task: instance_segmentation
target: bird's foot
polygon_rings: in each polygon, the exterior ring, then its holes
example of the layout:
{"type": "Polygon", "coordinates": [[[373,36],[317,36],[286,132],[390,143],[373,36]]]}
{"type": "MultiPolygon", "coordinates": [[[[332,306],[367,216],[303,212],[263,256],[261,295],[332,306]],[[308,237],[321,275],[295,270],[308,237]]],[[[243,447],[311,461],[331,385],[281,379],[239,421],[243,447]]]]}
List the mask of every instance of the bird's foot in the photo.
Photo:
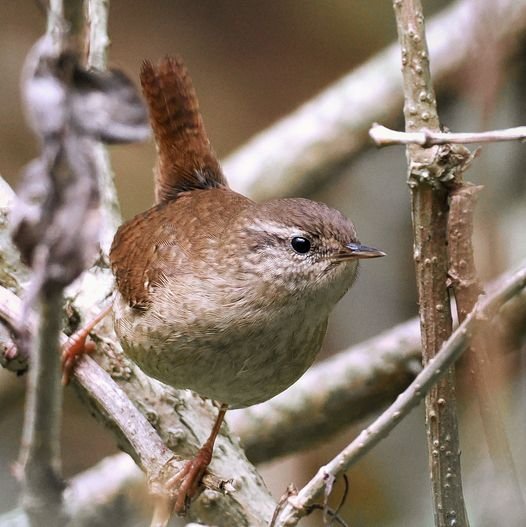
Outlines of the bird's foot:
{"type": "Polygon", "coordinates": [[[168,523],[172,513],[184,514],[192,499],[199,495],[201,480],[212,459],[214,444],[229,405],[222,404],[210,434],[207,440],[192,459],[186,462],[180,470],[166,480],[158,487],[160,481],[152,482],[160,492],[154,491],[156,499],[151,527],[165,527],[168,523]]]}
{"type": "Polygon", "coordinates": [[[209,444],[205,444],[197,453],[193,459],[184,462],[183,466],[173,475],[167,479],[155,477],[150,483],[150,488],[154,497],[154,505],[153,516],[150,527],[167,527],[171,517],[174,512],[180,515],[185,514],[193,498],[197,497],[199,493],[201,480],[211,460],[212,454],[212,449],[209,444]]]}
{"type": "Polygon", "coordinates": [[[85,333],[83,328],[72,335],[64,345],[62,348],[61,356],[62,366],[62,384],[65,385],[69,384],[72,375],[76,364],[80,357],[83,355],[91,353],[97,348],[93,341],[87,339],[89,335],[85,333]]]}
{"type": "Polygon", "coordinates": [[[172,497],[173,501],[173,511],[178,514],[184,514],[192,499],[198,495],[200,483],[203,476],[212,459],[213,445],[206,443],[197,453],[194,458],[186,462],[182,469],[169,479],[165,484],[166,489],[172,497]]]}
{"type": "Polygon", "coordinates": [[[111,305],[104,309],[93,319],[87,324],[72,335],[69,338],[62,348],[61,358],[62,366],[62,382],[65,386],[69,383],[76,364],[80,357],[94,351],[96,347],[94,342],[88,340],[89,334],[93,329],[111,310],[111,305]]]}

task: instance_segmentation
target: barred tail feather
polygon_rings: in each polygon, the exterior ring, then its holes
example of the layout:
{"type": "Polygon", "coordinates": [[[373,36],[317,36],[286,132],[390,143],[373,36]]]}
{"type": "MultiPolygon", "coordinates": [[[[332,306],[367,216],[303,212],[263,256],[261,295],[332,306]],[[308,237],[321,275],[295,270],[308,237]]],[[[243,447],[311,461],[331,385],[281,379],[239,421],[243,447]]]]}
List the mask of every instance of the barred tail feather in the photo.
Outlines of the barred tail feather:
{"type": "Polygon", "coordinates": [[[211,148],[199,109],[198,101],[189,75],[181,59],[168,57],[163,59],[155,66],[149,61],[144,61],[140,75],[142,90],[148,104],[151,124],[157,146],[158,158],[155,180],[156,201],[160,203],[175,199],[179,193],[193,189],[223,187],[228,186],[216,156],[211,148]]]}

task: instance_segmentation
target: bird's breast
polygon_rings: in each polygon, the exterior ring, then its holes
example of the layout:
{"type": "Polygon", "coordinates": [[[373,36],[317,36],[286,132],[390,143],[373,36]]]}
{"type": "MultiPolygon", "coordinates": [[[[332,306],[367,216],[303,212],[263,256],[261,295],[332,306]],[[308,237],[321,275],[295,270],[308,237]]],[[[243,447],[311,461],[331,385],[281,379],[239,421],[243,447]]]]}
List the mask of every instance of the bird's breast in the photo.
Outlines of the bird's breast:
{"type": "Polygon", "coordinates": [[[175,388],[188,388],[204,396],[229,404],[232,408],[248,406],[268,399],[284,390],[298,379],[312,363],[321,346],[326,328],[327,316],[320,312],[319,306],[307,302],[281,305],[270,311],[263,306],[238,303],[216,307],[211,300],[208,310],[196,309],[191,296],[183,298],[168,309],[164,303],[160,306],[154,305],[144,312],[130,307],[118,294],[114,304],[115,328],[125,351],[146,373],[175,388]]]}

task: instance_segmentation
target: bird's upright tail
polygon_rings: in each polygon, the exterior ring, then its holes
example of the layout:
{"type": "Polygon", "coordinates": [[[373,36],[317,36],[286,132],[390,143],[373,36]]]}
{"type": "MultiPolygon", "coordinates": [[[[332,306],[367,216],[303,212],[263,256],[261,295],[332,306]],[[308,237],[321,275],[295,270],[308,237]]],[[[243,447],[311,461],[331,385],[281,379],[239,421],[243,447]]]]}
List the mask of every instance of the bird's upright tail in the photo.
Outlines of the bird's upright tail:
{"type": "Polygon", "coordinates": [[[216,156],[211,148],[199,109],[198,101],[189,75],[182,61],[178,58],[165,57],[155,66],[149,61],[144,61],[140,75],[142,90],[148,104],[151,124],[157,145],[158,161],[156,169],[155,186],[156,201],[160,203],[175,199],[180,192],[201,188],[227,187],[228,185],[216,156]]]}

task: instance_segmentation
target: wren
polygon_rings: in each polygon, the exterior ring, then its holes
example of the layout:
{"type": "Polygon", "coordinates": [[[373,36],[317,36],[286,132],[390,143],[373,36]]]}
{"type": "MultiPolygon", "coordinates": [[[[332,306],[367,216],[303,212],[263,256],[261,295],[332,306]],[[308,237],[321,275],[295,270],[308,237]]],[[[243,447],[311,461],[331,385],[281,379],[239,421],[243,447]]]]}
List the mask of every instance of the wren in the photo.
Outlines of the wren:
{"type": "Polygon", "coordinates": [[[227,407],[240,408],[264,401],[283,391],[298,379],[312,363],[322,344],[330,312],[355,281],[359,259],[384,256],[380,250],[360,244],[353,224],[342,214],[324,204],[305,199],[278,199],[257,203],[231,190],[208,140],[193,87],[185,67],[179,59],[165,58],[155,65],[145,60],[140,75],[143,92],[148,104],[158,155],[155,177],[156,205],[125,223],[118,229],[111,248],[110,259],[118,290],[113,305],[115,329],[125,352],[149,375],[173,387],[190,389],[222,404],[213,432],[201,450],[170,483],[174,491],[176,512],[184,510],[187,500],[196,494],[199,480],[210,461],[214,442],[227,407]]]}

